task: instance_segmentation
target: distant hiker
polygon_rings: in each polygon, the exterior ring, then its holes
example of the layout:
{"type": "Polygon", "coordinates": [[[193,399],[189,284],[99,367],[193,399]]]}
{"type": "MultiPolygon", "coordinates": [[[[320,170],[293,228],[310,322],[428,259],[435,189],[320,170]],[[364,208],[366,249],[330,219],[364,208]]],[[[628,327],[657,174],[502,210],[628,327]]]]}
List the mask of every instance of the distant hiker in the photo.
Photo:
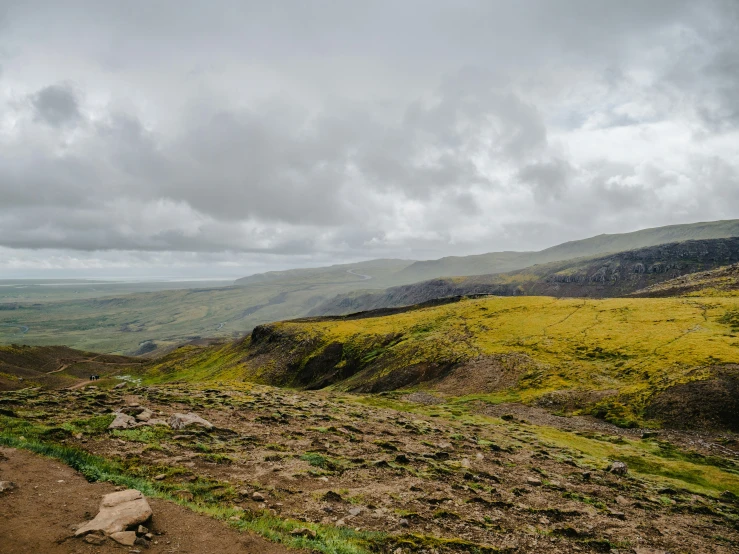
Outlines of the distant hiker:
{"type": "Polygon", "coordinates": [[[90,375],[89,378],[90,382],[91,381],[94,379],[94,375],[90,375]]]}

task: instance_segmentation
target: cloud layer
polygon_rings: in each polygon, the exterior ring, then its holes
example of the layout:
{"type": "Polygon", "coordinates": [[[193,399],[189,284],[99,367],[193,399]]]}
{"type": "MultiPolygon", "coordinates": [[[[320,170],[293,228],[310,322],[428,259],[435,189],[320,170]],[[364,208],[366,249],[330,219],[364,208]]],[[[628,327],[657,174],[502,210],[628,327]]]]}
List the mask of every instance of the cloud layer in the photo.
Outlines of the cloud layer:
{"type": "Polygon", "coordinates": [[[424,258],[507,249],[531,249],[603,232],[620,232],[664,224],[739,217],[739,7],[733,0],[625,2],[527,0],[523,2],[375,2],[367,4],[321,1],[306,4],[249,2],[157,2],[145,7],[111,2],[25,3],[0,1],[0,254],[0,272],[26,268],[161,267],[266,268],[390,256],[424,258]]]}

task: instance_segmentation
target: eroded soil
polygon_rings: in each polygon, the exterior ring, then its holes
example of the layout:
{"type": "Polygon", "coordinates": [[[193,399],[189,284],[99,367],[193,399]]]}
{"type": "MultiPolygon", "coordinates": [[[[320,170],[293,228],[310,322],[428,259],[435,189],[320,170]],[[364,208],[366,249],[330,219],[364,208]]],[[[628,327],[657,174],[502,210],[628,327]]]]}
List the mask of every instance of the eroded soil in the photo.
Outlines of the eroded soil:
{"type": "MultiPolygon", "coordinates": [[[[90,483],[75,471],[59,462],[21,450],[0,448],[0,480],[15,482],[15,490],[0,494],[0,552],[10,554],[116,554],[143,549],[123,547],[109,540],[101,545],[92,545],[79,538],[73,538],[73,526],[91,519],[97,512],[102,496],[115,490],[113,485],[101,482],[90,483]]],[[[174,553],[209,554],[300,554],[295,550],[290,550],[262,539],[229,529],[224,524],[206,516],[196,514],[178,505],[158,499],[148,499],[154,515],[148,527],[154,535],[154,540],[146,552],[166,554],[174,553]]]]}
{"type": "Polygon", "coordinates": [[[242,507],[247,514],[266,510],[281,517],[390,534],[378,548],[382,552],[468,552],[477,545],[509,552],[672,552],[730,554],[739,549],[739,505],[735,496],[699,494],[636,475],[619,476],[606,472],[607,458],[595,463],[575,450],[541,440],[534,427],[516,418],[479,423],[474,420],[454,420],[366,405],[361,398],[322,392],[295,392],[256,386],[237,390],[225,387],[196,389],[182,384],[120,391],[91,389],[5,394],[1,407],[36,423],[55,426],[105,414],[134,403],[154,411],[162,419],[176,412],[195,412],[215,425],[214,429],[175,431],[163,426],[75,434],[59,429],[56,439],[110,459],[118,459],[139,475],[164,477],[156,483],[176,489],[203,478],[214,484],[213,493],[223,504],[242,507]],[[457,544],[440,541],[434,538],[457,539],[457,544]]]}

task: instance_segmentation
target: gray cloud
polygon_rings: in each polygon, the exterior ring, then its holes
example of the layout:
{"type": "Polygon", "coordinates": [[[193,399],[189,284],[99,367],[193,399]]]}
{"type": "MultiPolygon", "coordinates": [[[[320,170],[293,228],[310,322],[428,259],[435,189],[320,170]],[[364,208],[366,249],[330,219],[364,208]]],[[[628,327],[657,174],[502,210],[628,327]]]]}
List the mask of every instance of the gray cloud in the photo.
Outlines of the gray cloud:
{"type": "Polygon", "coordinates": [[[81,118],[77,97],[71,87],[64,85],[50,85],[40,90],[31,96],[30,100],[38,118],[52,126],[57,127],[77,121],[81,118]]]}
{"type": "Polygon", "coordinates": [[[111,2],[7,3],[0,2],[3,30],[0,40],[0,245],[32,264],[49,248],[68,253],[82,268],[87,260],[112,260],[105,251],[125,252],[129,264],[138,253],[143,264],[156,264],[154,255],[208,264],[212,255],[256,266],[380,256],[429,257],[504,249],[530,249],[585,236],[678,222],[733,217],[739,212],[738,102],[739,10],[732,0],[621,2],[527,0],[519,3],[375,2],[365,5],[322,0],[311,4],[246,2],[155,2],[144,11],[111,2]]]}

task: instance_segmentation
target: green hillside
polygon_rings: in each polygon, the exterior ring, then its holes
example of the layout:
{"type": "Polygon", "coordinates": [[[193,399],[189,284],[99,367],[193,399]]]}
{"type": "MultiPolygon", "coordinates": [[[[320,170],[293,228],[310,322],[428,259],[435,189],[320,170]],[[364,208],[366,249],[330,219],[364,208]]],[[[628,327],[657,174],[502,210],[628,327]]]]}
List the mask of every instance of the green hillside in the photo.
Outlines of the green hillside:
{"type": "Polygon", "coordinates": [[[247,340],[208,348],[183,347],[155,363],[149,375],[154,381],[250,380],[267,384],[305,388],[332,388],[362,392],[378,392],[399,389],[429,389],[469,400],[514,401],[539,404],[556,409],[591,413],[626,426],[650,419],[673,425],[717,424],[739,429],[739,341],[734,320],[739,307],[738,298],[684,299],[623,299],[593,300],[538,297],[497,298],[493,297],[397,311],[390,315],[367,314],[348,317],[288,321],[257,327],[247,340]]]}

